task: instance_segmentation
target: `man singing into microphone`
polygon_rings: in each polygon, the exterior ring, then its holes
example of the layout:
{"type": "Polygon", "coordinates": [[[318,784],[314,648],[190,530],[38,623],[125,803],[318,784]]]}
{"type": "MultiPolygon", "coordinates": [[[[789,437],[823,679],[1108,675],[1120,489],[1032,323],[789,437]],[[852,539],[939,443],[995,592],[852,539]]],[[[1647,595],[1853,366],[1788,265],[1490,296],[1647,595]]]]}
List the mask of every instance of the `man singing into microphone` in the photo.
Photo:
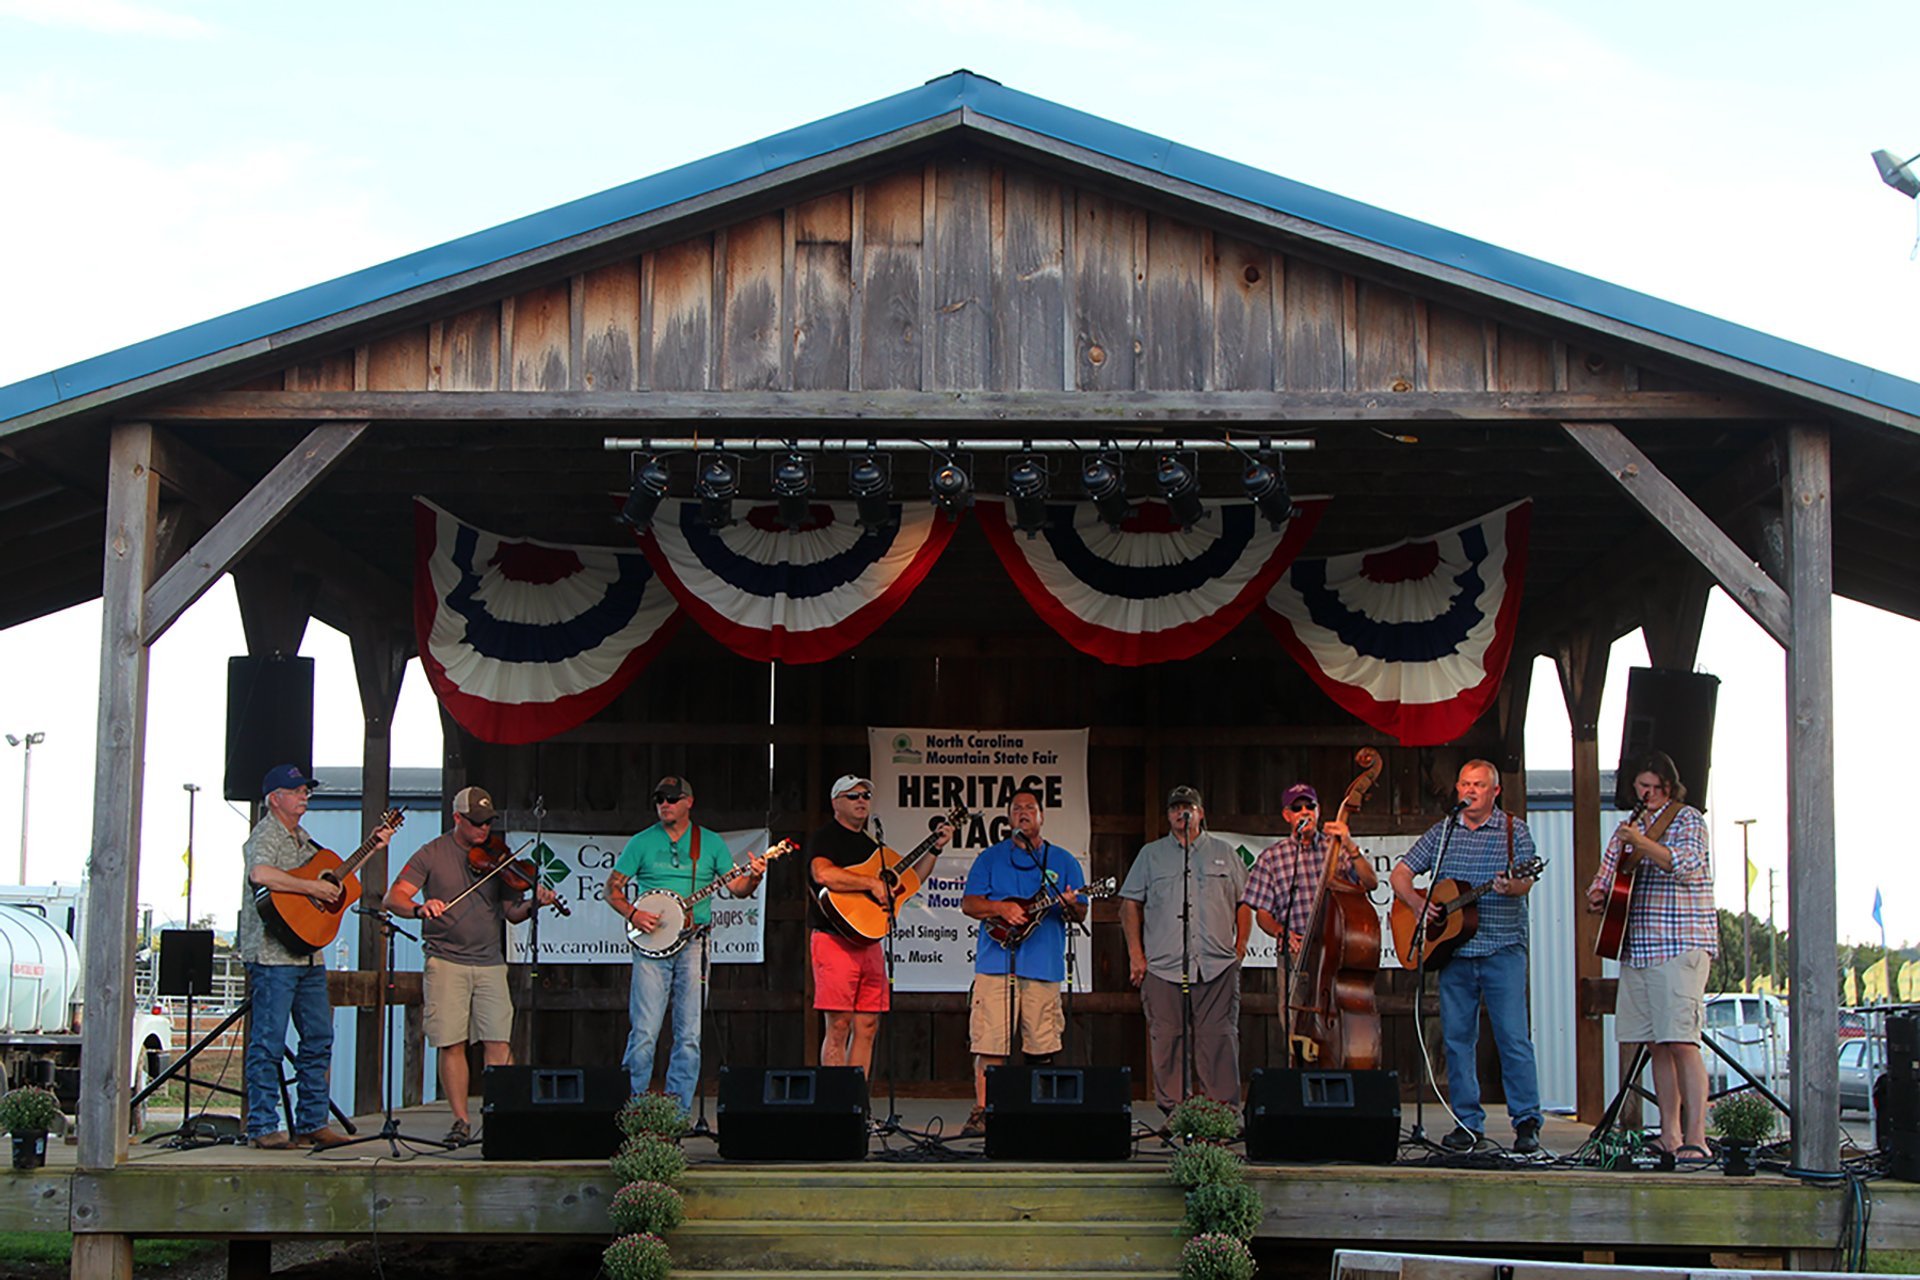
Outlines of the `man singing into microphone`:
{"type": "Polygon", "coordinates": [[[1515,1136],[1513,1150],[1524,1155],[1538,1151],[1542,1118],[1534,1054],[1530,1040],[1527,996],[1528,894],[1535,881],[1507,874],[1515,864],[1533,858],[1536,846],[1526,824],[1494,806],[1501,791],[1498,769],[1488,761],[1475,758],[1462,766],[1457,777],[1455,815],[1429,829],[1398,862],[1389,876],[1394,893],[1414,913],[1426,909],[1429,924],[1439,919],[1440,907],[1414,886],[1414,877],[1433,868],[1449,826],[1454,826],[1440,874],[1476,886],[1491,881],[1493,890],[1478,902],[1478,929],[1439,972],[1438,986],[1448,1071],[1448,1094],[1458,1126],[1441,1141],[1449,1151],[1468,1152],[1482,1141],[1486,1125],[1476,1061],[1480,1006],[1485,1003],[1500,1060],[1502,1081],[1515,1136]]]}
{"type": "Polygon", "coordinates": [[[1320,826],[1317,791],[1304,781],[1289,787],[1282,797],[1282,813],[1292,832],[1264,850],[1249,871],[1242,901],[1263,931],[1280,939],[1288,955],[1299,955],[1316,893],[1332,845],[1338,845],[1336,873],[1366,892],[1378,885],[1376,873],[1353,840],[1346,824],[1335,821],[1320,826]]]}
{"type": "Polygon", "coordinates": [[[1119,890],[1121,921],[1129,957],[1129,980],[1140,988],[1149,1037],[1156,1102],[1169,1111],[1186,1096],[1185,1071],[1189,1058],[1198,1093],[1233,1107],[1240,1105],[1239,1043],[1240,969],[1250,927],[1251,911],[1240,902],[1247,871],[1236,849],[1206,832],[1201,795],[1194,787],[1174,786],[1166,803],[1171,834],[1142,847],[1119,890]],[[1189,1044],[1183,1001],[1183,981],[1190,993],[1192,1036],[1189,1044]],[[1183,904],[1191,904],[1191,918],[1183,928],[1183,904]]]}

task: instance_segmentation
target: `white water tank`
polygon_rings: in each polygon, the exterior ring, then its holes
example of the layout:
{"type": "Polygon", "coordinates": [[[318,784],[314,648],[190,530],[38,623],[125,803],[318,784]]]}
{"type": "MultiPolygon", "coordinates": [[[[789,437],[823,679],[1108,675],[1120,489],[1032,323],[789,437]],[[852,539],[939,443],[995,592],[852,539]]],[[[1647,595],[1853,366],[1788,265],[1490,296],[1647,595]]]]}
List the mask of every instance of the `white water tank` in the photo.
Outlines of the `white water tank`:
{"type": "Polygon", "coordinates": [[[43,915],[31,909],[0,903],[0,973],[7,974],[6,1001],[0,1005],[0,1033],[21,1034],[59,1033],[71,1030],[71,1008],[79,981],[80,961],[74,942],[43,915]]]}

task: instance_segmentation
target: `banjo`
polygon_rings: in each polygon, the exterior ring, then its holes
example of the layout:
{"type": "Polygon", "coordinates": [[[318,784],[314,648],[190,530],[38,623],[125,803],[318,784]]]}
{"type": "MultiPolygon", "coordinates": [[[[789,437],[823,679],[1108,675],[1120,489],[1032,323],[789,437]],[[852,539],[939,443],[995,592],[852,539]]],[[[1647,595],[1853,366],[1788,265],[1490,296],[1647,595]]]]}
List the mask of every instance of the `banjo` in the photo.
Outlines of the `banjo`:
{"type": "MultiPolygon", "coordinates": [[[[633,910],[658,914],[659,921],[651,931],[643,931],[629,920],[626,928],[627,939],[639,953],[651,958],[667,958],[679,953],[698,932],[690,923],[691,909],[725,885],[733,876],[724,874],[715,879],[705,888],[689,896],[684,896],[667,889],[655,889],[642,894],[632,901],[633,910]]],[[[792,840],[782,840],[768,849],[763,856],[768,863],[797,847],[792,840]]]]}

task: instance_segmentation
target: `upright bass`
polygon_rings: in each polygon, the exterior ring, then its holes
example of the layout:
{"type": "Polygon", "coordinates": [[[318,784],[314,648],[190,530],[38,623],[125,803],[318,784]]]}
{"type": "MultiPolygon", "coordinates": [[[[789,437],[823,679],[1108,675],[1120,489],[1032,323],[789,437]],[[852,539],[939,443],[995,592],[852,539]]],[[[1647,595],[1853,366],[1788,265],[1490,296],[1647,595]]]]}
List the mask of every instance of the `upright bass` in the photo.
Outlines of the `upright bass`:
{"type": "MultiPolygon", "coordinates": [[[[1330,839],[1327,859],[1320,876],[1298,964],[1286,998],[1290,1055],[1298,1064],[1333,1070],[1367,1070],[1377,1067],[1381,1054],[1381,1031],[1375,996],[1381,941],[1379,915],[1366,892],[1338,874],[1341,844],[1330,839]]],[[[1339,807],[1337,822],[1347,824],[1350,813],[1359,809],[1383,768],[1383,759],[1373,748],[1363,747],[1354,756],[1361,773],[1350,783],[1339,807]]]]}

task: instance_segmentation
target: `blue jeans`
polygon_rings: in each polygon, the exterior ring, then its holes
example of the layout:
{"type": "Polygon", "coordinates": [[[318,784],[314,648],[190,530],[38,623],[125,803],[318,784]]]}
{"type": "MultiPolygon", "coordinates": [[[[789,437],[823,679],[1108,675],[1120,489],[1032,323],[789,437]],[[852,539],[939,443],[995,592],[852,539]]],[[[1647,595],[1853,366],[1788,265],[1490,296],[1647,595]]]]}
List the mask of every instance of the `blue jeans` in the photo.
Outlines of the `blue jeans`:
{"type": "Polygon", "coordinates": [[[1486,1131],[1476,1059],[1480,1004],[1485,1003],[1494,1035],[1510,1119],[1514,1124],[1541,1119],[1536,1063],[1530,1039],[1527,993],[1527,947],[1517,944],[1485,956],[1453,958],[1439,973],[1438,986],[1449,1080],[1449,1101],[1459,1122],[1478,1134],[1486,1131]]]}
{"type": "Polygon", "coordinates": [[[244,1060],[247,1097],[247,1135],[252,1139],[280,1130],[281,1071],[290,1014],[299,1041],[295,1053],[297,1098],[292,1132],[309,1133],[327,1125],[330,1099],[328,1081],[333,1035],[333,1015],[327,991],[327,971],[324,965],[271,965],[248,962],[246,968],[252,1004],[244,1060]]]}
{"type": "Polygon", "coordinates": [[[635,953],[629,1001],[630,1031],[623,1060],[634,1094],[645,1093],[651,1083],[657,1040],[670,1003],[673,1015],[672,1042],[665,1084],[666,1090],[691,1112],[700,1075],[701,1059],[701,1006],[699,984],[704,941],[694,941],[672,957],[654,958],[635,953]]]}

